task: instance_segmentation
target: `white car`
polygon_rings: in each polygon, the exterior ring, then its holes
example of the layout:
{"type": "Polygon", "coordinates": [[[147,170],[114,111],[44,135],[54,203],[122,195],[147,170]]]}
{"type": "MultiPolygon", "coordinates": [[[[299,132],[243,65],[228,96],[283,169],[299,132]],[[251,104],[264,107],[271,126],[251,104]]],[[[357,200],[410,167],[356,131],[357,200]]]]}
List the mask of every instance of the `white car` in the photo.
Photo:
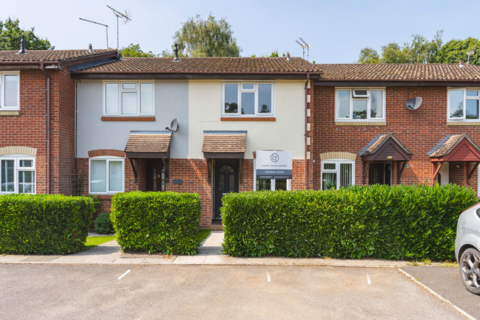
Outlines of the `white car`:
{"type": "Polygon", "coordinates": [[[457,233],[455,243],[455,255],[460,268],[460,272],[462,280],[467,290],[475,294],[480,295],[480,203],[463,212],[460,216],[457,225],[457,233]]]}

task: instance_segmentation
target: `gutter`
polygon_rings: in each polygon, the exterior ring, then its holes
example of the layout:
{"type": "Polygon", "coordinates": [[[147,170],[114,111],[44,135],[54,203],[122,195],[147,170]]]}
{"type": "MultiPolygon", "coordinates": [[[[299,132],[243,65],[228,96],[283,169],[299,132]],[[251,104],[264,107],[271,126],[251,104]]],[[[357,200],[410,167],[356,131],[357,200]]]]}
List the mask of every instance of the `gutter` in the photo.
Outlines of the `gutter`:
{"type": "Polygon", "coordinates": [[[45,83],[46,99],[46,159],[47,169],[46,167],[47,175],[46,181],[47,187],[47,194],[51,194],[51,77],[45,69],[44,63],[40,61],[40,69],[45,75],[45,79],[46,85],[45,83]]]}
{"type": "Polygon", "coordinates": [[[307,73],[307,77],[304,88],[305,92],[305,135],[304,133],[305,141],[305,148],[304,177],[304,182],[305,190],[307,190],[308,186],[307,180],[308,172],[307,148],[307,142],[308,136],[307,138],[308,133],[307,128],[308,117],[307,110],[308,106],[307,101],[307,87],[308,83],[310,80],[310,73],[307,73]]]}

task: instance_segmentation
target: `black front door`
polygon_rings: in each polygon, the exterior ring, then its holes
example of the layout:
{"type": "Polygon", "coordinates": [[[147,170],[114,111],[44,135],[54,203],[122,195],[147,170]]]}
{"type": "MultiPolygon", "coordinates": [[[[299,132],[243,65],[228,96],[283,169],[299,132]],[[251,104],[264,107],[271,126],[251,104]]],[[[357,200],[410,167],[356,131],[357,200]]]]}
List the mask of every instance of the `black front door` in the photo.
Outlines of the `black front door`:
{"type": "Polygon", "coordinates": [[[215,164],[215,212],[214,219],[217,220],[221,219],[220,212],[220,208],[222,205],[222,197],[226,194],[232,192],[238,192],[238,160],[232,161],[224,161],[218,160],[215,164]]]}
{"type": "Polygon", "coordinates": [[[163,163],[162,159],[146,159],[146,191],[164,191],[164,174],[162,171],[163,167],[163,163]]]}
{"type": "Polygon", "coordinates": [[[391,185],[391,163],[389,162],[375,162],[370,164],[369,169],[369,185],[378,184],[382,184],[391,185]]]}

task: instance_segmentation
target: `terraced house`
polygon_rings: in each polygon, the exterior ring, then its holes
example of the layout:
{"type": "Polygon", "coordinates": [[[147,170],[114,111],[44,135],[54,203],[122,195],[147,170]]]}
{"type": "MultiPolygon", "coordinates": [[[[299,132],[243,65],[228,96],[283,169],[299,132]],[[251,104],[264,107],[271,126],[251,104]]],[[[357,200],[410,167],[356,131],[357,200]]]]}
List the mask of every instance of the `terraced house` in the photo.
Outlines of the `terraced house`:
{"type": "Polygon", "coordinates": [[[220,215],[221,199],[225,193],[255,190],[289,190],[338,188],[351,185],[377,184],[455,183],[479,189],[477,167],[480,161],[479,134],[480,68],[472,65],[398,65],[312,64],[300,58],[121,58],[114,50],[0,51],[0,193],[53,193],[98,195],[102,202],[102,211],[109,211],[111,198],[116,192],[141,191],[199,192],[202,203],[201,228],[222,228],[220,215]]]}

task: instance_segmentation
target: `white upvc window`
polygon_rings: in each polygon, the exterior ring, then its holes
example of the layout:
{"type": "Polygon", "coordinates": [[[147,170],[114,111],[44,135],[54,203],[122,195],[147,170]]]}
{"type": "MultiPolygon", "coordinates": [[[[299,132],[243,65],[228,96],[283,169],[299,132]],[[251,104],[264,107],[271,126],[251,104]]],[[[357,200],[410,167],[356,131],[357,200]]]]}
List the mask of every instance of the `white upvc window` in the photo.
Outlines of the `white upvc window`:
{"type": "Polygon", "coordinates": [[[350,160],[339,159],[321,160],[321,190],[328,190],[332,188],[338,189],[344,187],[355,185],[355,162],[350,160]]]}
{"type": "Polygon", "coordinates": [[[254,116],[261,117],[274,116],[274,82],[247,82],[224,82],[222,85],[222,116],[239,116],[250,117],[254,116]]]}
{"type": "Polygon", "coordinates": [[[104,156],[100,157],[94,157],[89,159],[89,194],[114,194],[118,192],[124,192],[124,159],[119,157],[109,157],[104,156]]]}
{"type": "MultiPolygon", "coordinates": [[[[291,189],[291,179],[257,179],[256,176],[256,170],[254,170],[254,191],[271,190],[269,191],[281,190],[290,191],[291,189]]],[[[254,160],[254,169],[255,167],[255,161],[257,160],[254,160]]]]}
{"type": "Polygon", "coordinates": [[[155,83],[151,81],[104,81],[103,86],[103,115],[110,116],[134,116],[155,115],[155,83]]]}
{"type": "Polygon", "coordinates": [[[30,156],[20,155],[9,155],[0,157],[0,194],[14,193],[27,194],[36,194],[35,181],[35,158],[30,156]]]}
{"type": "Polygon", "coordinates": [[[19,72],[0,72],[0,110],[20,110],[20,76],[19,72]]]}
{"type": "Polygon", "coordinates": [[[386,92],[385,88],[370,88],[366,89],[344,88],[336,88],[335,97],[335,119],[337,122],[354,121],[385,121],[386,99],[386,92]]]}
{"type": "Polygon", "coordinates": [[[474,122],[480,120],[479,103],[480,105],[480,88],[452,88],[448,90],[447,109],[447,119],[454,121],[467,121],[474,122]]]}

